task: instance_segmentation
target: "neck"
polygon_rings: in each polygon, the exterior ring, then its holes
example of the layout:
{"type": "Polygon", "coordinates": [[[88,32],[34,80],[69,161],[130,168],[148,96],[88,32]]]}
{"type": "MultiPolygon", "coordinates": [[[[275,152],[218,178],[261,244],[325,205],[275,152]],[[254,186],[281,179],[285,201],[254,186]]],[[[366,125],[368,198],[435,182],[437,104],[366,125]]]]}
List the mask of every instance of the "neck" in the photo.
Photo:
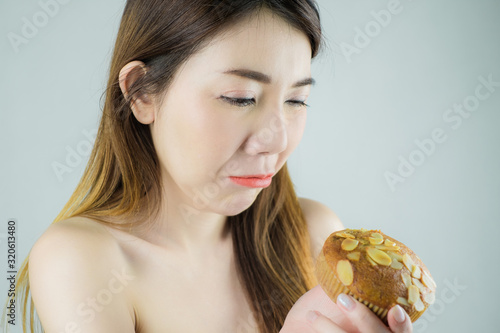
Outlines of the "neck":
{"type": "Polygon", "coordinates": [[[192,199],[170,193],[164,193],[159,214],[150,221],[152,226],[145,236],[151,242],[159,246],[173,250],[177,250],[189,253],[194,255],[201,254],[219,249],[231,241],[231,237],[229,225],[226,216],[197,209],[191,204],[192,199]]]}

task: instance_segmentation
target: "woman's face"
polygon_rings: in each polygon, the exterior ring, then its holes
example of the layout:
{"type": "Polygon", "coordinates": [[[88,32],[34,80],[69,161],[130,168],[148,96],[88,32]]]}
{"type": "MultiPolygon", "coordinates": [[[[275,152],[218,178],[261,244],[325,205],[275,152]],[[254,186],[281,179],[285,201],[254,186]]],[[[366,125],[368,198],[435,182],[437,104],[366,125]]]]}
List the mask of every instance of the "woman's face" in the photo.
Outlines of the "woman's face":
{"type": "Polygon", "coordinates": [[[181,209],[211,212],[228,216],[236,215],[249,207],[263,188],[269,186],[269,179],[245,182],[233,177],[255,175],[272,175],[278,172],[301,140],[306,120],[306,108],[304,104],[310,92],[311,78],[311,48],[308,38],[282,20],[265,11],[240,23],[215,39],[205,48],[191,57],[179,70],[165,94],[162,104],[158,108],[151,129],[155,147],[160,161],[167,201],[182,203],[181,209]]]}

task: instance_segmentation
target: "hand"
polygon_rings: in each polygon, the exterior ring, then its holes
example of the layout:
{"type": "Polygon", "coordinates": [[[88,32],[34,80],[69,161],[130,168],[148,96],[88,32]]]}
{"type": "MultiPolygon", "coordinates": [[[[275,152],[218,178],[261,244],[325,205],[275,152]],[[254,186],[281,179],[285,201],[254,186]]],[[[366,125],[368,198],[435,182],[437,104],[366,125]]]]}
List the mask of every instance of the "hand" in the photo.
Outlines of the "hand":
{"type": "Polygon", "coordinates": [[[336,305],[324,292],[320,286],[316,286],[301,297],[294,305],[288,314],[283,327],[280,333],[413,333],[412,324],[408,315],[401,307],[396,306],[391,309],[388,314],[389,328],[369,309],[364,305],[351,297],[343,294],[338,297],[336,305]]]}

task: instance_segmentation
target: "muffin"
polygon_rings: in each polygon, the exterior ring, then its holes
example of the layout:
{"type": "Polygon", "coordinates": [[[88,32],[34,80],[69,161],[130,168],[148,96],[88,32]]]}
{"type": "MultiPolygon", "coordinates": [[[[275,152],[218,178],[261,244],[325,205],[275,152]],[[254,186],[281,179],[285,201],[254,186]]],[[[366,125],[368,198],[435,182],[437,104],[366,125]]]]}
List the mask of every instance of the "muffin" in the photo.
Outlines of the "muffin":
{"type": "Polygon", "coordinates": [[[387,324],[387,312],[398,303],[408,314],[412,322],[419,318],[435,299],[436,285],[430,273],[417,255],[402,243],[384,234],[380,230],[352,229],[347,229],[333,233],[328,237],[316,262],[316,275],[321,286],[330,298],[335,301],[341,292],[350,295],[367,306],[387,324]]]}

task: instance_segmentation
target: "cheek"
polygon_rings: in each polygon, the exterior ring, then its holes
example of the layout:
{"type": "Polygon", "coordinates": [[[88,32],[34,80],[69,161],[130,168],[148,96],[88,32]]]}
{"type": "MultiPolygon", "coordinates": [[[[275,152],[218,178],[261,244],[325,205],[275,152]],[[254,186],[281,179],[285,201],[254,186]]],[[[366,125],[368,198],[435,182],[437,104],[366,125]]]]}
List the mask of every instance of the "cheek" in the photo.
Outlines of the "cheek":
{"type": "Polygon", "coordinates": [[[288,122],[287,129],[287,133],[288,143],[287,147],[279,156],[278,165],[280,169],[291,154],[296,148],[302,139],[305,128],[307,116],[307,111],[301,111],[301,113],[295,116],[293,120],[288,122]]]}
{"type": "Polygon", "coordinates": [[[182,177],[194,181],[201,181],[217,171],[234,153],[238,135],[233,122],[197,100],[192,100],[188,103],[172,103],[164,108],[155,129],[155,142],[162,165],[174,177],[182,177]]]}
{"type": "Polygon", "coordinates": [[[289,154],[294,151],[302,139],[305,128],[307,116],[307,111],[305,110],[299,113],[289,125],[287,130],[288,132],[288,146],[285,152],[289,154]]]}
{"type": "Polygon", "coordinates": [[[304,132],[307,119],[307,109],[305,109],[298,117],[298,118],[295,123],[294,129],[293,130],[293,134],[289,134],[294,137],[293,138],[295,145],[294,149],[297,145],[298,145],[302,138],[304,132]]]}

